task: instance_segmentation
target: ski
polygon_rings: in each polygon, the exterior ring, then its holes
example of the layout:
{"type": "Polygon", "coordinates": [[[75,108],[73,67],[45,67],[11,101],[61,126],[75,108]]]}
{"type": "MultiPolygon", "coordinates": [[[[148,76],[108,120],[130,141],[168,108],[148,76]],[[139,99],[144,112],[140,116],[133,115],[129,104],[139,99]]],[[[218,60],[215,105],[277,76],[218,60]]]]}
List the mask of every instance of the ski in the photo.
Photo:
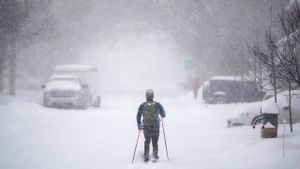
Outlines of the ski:
{"type": "Polygon", "coordinates": [[[152,161],[153,163],[157,163],[158,161],[158,159],[153,159],[152,161]]]}

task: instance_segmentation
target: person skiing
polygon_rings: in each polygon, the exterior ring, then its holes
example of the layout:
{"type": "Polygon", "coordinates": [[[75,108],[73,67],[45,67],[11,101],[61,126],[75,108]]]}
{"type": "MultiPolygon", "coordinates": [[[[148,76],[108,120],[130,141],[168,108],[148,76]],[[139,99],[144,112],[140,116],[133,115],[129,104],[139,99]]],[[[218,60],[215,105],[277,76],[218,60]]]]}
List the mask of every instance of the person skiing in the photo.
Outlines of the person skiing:
{"type": "Polygon", "coordinates": [[[138,127],[139,130],[143,130],[144,135],[145,139],[144,144],[144,159],[145,161],[149,161],[149,153],[150,149],[149,145],[152,140],[153,152],[153,157],[156,161],[159,158],[158,153],[158,141],[159,137],[160,121],[160,116],[165,119],[166,114],[163,107],[160,103],[153,100],[154,96],[154,91],[151,89],[147,89],[146,92],[146,102],[143,103],[139,106],[137,116],[136,118],[138,127]],[[140,120],[143,118],[143,121],[140,120]]]}

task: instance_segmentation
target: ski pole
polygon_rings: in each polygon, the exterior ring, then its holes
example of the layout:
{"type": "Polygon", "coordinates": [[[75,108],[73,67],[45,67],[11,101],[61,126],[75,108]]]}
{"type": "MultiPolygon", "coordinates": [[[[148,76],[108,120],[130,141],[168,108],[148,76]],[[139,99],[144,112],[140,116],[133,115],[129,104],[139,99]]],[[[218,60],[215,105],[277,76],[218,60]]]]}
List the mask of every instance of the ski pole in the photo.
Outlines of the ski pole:
{"type": "Polygon", "coordinates": [[[140,129],[138,132],[138,134],[135,147],[132,160],[132,164],[134,161],[135,155],[138,143],[141,131],[140,129]]]}
{"type": "Polygon", "coordinates": [[[164,136],[164,139],[166,151],[167,158],[169,161],[169,158],[168,151],[166,138],[164,126],[163,119],[161,119],[162,123],[163,132],[164,136]]]}

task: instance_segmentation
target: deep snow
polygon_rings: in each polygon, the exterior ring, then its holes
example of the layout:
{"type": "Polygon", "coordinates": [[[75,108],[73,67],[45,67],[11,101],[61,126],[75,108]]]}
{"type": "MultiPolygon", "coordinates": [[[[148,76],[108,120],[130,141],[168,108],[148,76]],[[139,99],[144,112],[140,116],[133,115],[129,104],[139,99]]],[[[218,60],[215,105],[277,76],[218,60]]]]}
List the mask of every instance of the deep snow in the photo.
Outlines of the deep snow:
{"type": "Polygon", "coordinates": [[[167,115],[166,119],[164,120],[169,152],[170,161],[167,162],[162,133],[160,139],[160,162],[143,164],[141,156],[143,148],[143,138],[140,138],[135,163],[131,163],[132,156],[137,134],[137,130],[135,118],[139,104],[145,100],[140,96],[118,95],[112,96],[108,95],[102,96],[103,103],[101,108],[89,108],[85,110],[55,109],[42,107],[39,102],[41,93],[19,91],[16,98],[0,96],[0,169],[93,169],[97,168],[110,169],[134,169],[147,168],[176,169],[265,169],[298,169],[300,165],[300,124],[294,125],[294,132],[290,134],[288,126],[286,126],[286,140],[285,159],[282,154],[282,147],[283,125],[279,125],[279,138],[273,139],[261,139],[259,126],[254,130],[249,126],[226,128],[226,120],[230,117],[235,117],[238,112],[232,111],[236,106],[235,104],[223,105],[211,105],[203,104],[199,101],[192,100],[192,94],[173,98],[161,96],[157,96],[159,101],[164,105],[167,115]]]}

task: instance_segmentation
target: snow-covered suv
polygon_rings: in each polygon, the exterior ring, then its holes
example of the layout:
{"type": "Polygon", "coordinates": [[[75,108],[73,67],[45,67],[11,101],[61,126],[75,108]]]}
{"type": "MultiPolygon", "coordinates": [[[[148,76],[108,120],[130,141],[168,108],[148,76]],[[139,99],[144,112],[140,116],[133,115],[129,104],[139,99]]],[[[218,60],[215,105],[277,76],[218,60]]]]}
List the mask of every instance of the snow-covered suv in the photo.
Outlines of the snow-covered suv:
{"type": "Polygon", "coordinates": [[[49,81],[44,87],[45,89],[43,95],[43,105],[47,107],[53,107],[51,106],[58,107],[56,106],[63,107],[73,106],[76,107],[81,108],[85,107],[91,98],[90,97],[88,86],[81,83],[79,78],[77,76],[65,75],[54,75],[50,77],[49,81]]]}
{"type": "Polygon", "coordinates": [[[43,97],[43,105],[47,107],[69,107],[84,108],[87,106],[92,106],[99,107],[101,103],[101,99],[97,89],[98,84],[97,79],[98,74],[97,72],[97,68],[92,66],[86,65],[60,65],[52,68],[52,75],[49,79],[45,86],[43,85],[44,90],[43,97]]]}

